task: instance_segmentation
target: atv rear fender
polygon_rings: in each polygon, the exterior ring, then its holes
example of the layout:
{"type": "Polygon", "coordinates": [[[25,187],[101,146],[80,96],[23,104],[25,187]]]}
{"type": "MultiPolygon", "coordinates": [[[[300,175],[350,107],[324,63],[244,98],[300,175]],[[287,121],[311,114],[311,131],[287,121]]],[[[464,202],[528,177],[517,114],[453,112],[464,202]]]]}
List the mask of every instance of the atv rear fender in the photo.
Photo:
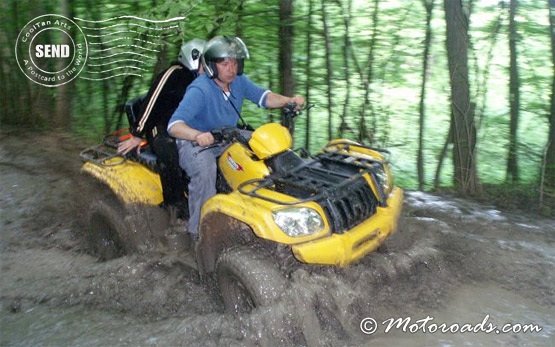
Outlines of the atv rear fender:
{"type": "Polygon", "coordinates": [[[98,162],[86,161],[82,167],[82,171],[87,173],[104,183],[125,203],[140,203],[150,205],[160,205],[163,201],[162,189],[159,175],[150,170],[141,164],[117,156],[98,162]]]}

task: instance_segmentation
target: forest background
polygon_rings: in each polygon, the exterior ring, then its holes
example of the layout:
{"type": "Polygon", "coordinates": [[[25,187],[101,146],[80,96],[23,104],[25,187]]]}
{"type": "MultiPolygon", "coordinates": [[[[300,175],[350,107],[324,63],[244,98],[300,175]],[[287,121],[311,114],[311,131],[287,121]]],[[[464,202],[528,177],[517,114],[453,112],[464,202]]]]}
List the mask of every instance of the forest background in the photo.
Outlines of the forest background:
{"type": "MultiPolygon", "coordinates": [[[[0,127],[8,132],[63,130],[87,139],[84,143],[100,139],[110,131],[127,126],[123,108],[124,102],[147,91],[154,76],[176,58],[181,43],[194,37],[207,39],[216,35],[238,35],[246,42],[251,56],[245,67],[246,73],[256,83],[286,95],[301,94],[314,106],[297,120],[294,134],[295,146],[317,151],[331,138],[344,137],[389,150],[398,184],[405,188],[427,190],[452,189],[463,195],[480,196],[516,207],[534,208],[547,215],[555,214],[555,63],[555,0],[258,0],[173,0],[113,1],[67,0],[21,1],[9,0],[1,3],[2,29],[0,35],[0,127]],[[87,40],[88,57],[83,69],[71,82],[51,89],[33,82],[18,68],[16,42],[21,29],[35,18],[45,14],[59,14],[71,19],[79,26],[87,40]]],[[[243,111],[244,118],[255,127],[278,118],[276,113],[248,106],[243,111]]]]}

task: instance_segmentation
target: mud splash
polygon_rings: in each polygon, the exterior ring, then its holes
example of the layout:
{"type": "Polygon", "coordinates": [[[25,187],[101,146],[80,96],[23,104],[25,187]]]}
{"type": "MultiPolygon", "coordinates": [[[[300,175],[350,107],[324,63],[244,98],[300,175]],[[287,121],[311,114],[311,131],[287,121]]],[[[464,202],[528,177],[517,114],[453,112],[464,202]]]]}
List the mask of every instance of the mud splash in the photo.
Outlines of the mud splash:
{"type": "Polygon", "coordinates": [[[510,346],[546,346],[555,338],[555,324],[552,315],[555,305],[555,221],[538,219],[533,216],[510,214],[468,201],[416,192],[408,193],[400,231],[389,240],[386,249],[366,257],[356,265],[342,269],[323,267],[302,267],[292,274],[289,285],[278,303],[238,317],[224,314],[217,294],[174,254],[147,254],[124,257],[103,263],[85,254],[79,235],[84,227],[82,218],[90,202],[83,198],[94,187],[79,171],[78,151],[85,146],[64,135],[27,138],[4,136],[0,148],[0,223],[1,227],[0,346],[52,345],[92,346],[243,345],[368,345],[377,346],[452,345],[486,346],[491,344],[510,346]],[[384,322],[391,318],[411,317],[413,321],[431,316],[438,323],[480,323],[487,314],[494,323],[535,323],[543,329],[537,333],[414,333],[393,329],[386,334],[384,322]],[[361,333],[360,323],[367,316],[375,319],[380,328],[372,336],[361,333]]]}

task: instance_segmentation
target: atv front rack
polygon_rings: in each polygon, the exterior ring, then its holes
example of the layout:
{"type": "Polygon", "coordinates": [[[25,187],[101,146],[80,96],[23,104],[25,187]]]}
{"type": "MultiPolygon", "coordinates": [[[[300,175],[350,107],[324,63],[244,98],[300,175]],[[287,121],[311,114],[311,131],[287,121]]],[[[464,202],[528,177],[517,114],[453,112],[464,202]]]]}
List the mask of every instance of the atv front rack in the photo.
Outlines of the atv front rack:
{"type": "Polygon", "coordinates": [[[123,157],[118,155],[114,148],[101,144],[87,148],[80,152],[80,156],[83,161],[90,162],[100,166],[111,166],[120,165],[127,160],[123,157]],[[122,160],[111,161],[110,159],[117,157],[122,160]]]}
{"type": "Polygon", "coordinates": [[[328,215],[333,232],[339,233],[348,230],[362,222],[374,214],[378,206],[386,206],[387,197],[383,190],[377,170],[383,170],[383,161],[359,158],[344,154],[330,151],[318,154],[313,160],[306,161],[294,168],[268,175],[264,178],[246,181],[238,187],[238,191],[249,196],[262,199],[276,204],[290,206],[312,201],[317,202],[328,215]],[[292,201],[269,196],[263,193],[264,189],[274,191],[296,199],[292,201]],[[365,177],[370,177],[377,191],[375,193],[365,177]]]}
{"type": "Polygon", "coordinates": [[[364,145],[365,144],[353,143],[352,141],[346,140],[338,140],[326,146],[325,150],[330,147],[337,146],[342,146],[342,148],[340,149],[349,150],[350,146],[362,148],[378,152],[386,155],[390,155],[390,151],[386,149],[375,147],[364,145]]]}

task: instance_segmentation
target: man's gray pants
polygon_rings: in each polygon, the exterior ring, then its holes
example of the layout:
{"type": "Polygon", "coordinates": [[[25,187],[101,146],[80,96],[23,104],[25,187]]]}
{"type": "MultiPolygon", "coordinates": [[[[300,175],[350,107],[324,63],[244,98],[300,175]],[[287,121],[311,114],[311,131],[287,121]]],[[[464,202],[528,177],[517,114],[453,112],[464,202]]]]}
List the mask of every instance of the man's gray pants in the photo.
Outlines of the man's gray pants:
{"type": "Polygon", "coordinates": [[[216,194],[217,164],[216,158],[224,151],[225,147],[219,146],[208,148],[193,145],[191,141],[183,140],[178,140],[177,145],[179,153],[179,164],[186,172],[190,179],[188,187],[189,191],[188,202],[190,218],[188,222],[188,232],[197,238],[199,231],[199,225],[201,210],[202,206],[208,199],[216,194]]]}

